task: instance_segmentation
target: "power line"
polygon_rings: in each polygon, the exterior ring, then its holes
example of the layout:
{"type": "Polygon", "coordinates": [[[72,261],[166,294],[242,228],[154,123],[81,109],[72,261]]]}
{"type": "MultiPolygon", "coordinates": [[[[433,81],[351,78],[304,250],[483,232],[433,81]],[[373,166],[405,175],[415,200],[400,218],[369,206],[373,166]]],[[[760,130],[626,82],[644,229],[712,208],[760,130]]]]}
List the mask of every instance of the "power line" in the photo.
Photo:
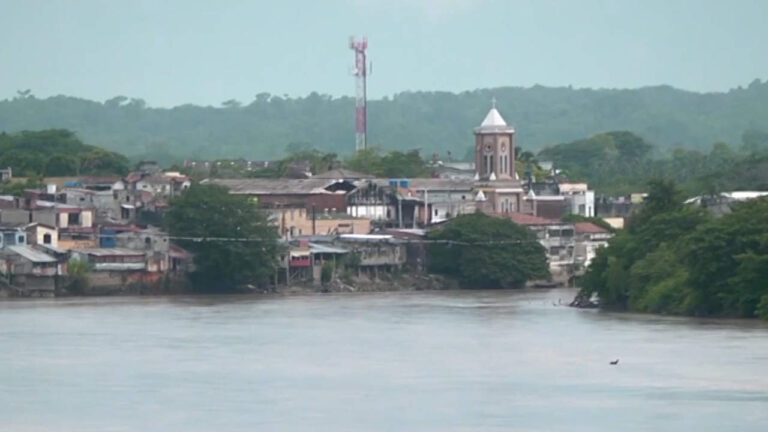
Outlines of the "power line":
{"type": "MultiPolygon", "coordinates": [[[[394,239],[394,244],[436,244],[459,245],[471,246],[480,245],[499,245],[518,244],[539,243],[538,240],[499,240],[477,241],[464,241],[440,239],[394,239]]],[[[256,237],[222,237],[200,236],[174,236],[166,234],[157,234],[153,233],[146,236],[151,237],[173,240],[199,242],[263,242],[274,241],[275,239],[262,238],[256,237]]],[[[114,238],[118,235],[104,234],[100,234],[95,237],[102,238],[114,238]]],[[[376,241],[360,242],[361,243],[376,243],[376,241]]]]}

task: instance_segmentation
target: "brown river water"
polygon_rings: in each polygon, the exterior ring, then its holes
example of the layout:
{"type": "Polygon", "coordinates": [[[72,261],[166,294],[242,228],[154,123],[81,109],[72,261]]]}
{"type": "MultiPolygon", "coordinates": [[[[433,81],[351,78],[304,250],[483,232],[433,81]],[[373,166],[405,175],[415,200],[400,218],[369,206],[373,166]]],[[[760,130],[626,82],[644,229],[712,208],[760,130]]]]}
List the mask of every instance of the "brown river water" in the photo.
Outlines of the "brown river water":
{"type": "Polygon", "coordinates": [[[559,305],[573,298],[573,290],[539,290],[531,291],[470,291],[310,295],[281,297],[158,297],[51,299],[0,302],[0,431],[185,431],[747,431],[768,431],[768,323],[742,320],[711,320],[579,310],[559,305]]]}

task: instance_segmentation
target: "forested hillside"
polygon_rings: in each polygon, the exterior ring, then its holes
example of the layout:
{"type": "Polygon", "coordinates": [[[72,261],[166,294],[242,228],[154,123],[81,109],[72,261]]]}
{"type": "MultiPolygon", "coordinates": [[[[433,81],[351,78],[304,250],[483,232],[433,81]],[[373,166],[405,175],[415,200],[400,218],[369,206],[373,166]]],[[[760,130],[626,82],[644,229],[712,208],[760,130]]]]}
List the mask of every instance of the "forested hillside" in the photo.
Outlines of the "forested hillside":
{"type": "MultiPolygon", "coordinates": [[[[665,86],[628,90],[550,88],[546,87],[485,89],[456,94],[444,92],[409,92],[369,102],[369,142],[386,150],[422,149],[422,156],[449,151],[462,158],[472,143],[472,129],[484,118],[493,96],[505,118],[517,129],[519,146],[531,151],[611,130],[630,130],[662,150],[677,147],[707,149],[717,140],[739,146],[742,135],[747,130],[768,131],[768,83],[756,80],[748,86],[723,93],[698,94],[665,86]]],[[[116,97],[102,103],[66,96],[38,99],[25,90],[12,99],[0,101],[0,130],[11,132],[57,128],[73,130],[86,142],[120,152],[132,157],[150,157],[166,163],[187,158],[244,157],[255,159],[274,159],[283,156],[288,143],[305,142],[320,150],[346,154],[353,150],[353,103],[351,97],[333,98],[314,93],[302,98],[288,98],[261,93],[249,102],[226,101],[219,107],[185,105],[172,108],[149,108],[143,100],[116,97]]]]}
{"type": "Polygon", "coordinates": [[[688,195],[694,195],[741,189],[768,189],[768,134],[752,130],[742,135],[742,145],[733,146],[723,142],[715,142],[707,149],[676,148],[662,155],[648,142],[628,131],[615,131],[597,134],[591,137],[549,147],[539,152],[537,159],[551,161],[572,180],[587,182],[599,192],[607,194],[623,194],[644,191],[649,180],[663,178],[677,181],[688,195]]]}
{"type": "Polygon", "coordinates": [[[63,130],[45,130],[41,131],[26,131],[13,134],[0,133],[0,168],[12,167],[15,177],[93,175],[119,175],[126,174],[129,168],[129,162],[125,156],[83,143],[71,131],[63,130]]]}

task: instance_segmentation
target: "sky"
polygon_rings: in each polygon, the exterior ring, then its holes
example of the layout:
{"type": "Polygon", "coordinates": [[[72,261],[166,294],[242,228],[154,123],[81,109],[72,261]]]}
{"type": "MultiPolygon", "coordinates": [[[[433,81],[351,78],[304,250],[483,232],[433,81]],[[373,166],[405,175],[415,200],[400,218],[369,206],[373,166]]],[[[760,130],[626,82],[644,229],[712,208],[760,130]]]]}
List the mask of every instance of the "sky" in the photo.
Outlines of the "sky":
{"type": "Polygon", "coordinates": [[[699,92],[725,91],[768,76],[768,0],[271,0],[0,0],[0,99],[12,98],[18,90],[31,89],[36,98],[62,94],[102,101],[118,95],[145,99],[148,105],[166,107],[185,104],[216,105],[233,98],[247,104],[260,92],[296,97],[315,92],[335,96],[354,95],[353,54],[348,45],[350,35],[368,36],[368,56],[374,67],[368,85],[370,98],[379,98],[405,91],[461,91],[492,87],[541,85],[604,88],[632,88],[664,84],[699,92]]]}

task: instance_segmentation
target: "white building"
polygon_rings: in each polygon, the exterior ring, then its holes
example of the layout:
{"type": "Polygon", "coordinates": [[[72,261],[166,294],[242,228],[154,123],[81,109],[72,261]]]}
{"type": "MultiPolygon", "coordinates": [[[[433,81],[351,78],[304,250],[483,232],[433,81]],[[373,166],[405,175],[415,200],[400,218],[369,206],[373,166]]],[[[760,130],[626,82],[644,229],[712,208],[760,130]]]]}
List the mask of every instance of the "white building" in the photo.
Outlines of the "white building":
{"type": "Polygon", "coordinates": [[[595,194],[593,190],[589,190],[587,183],[559,183],[560,194],[565,197],[567,213],[575,214],[587,217],[595,217],[595,194]]]}

